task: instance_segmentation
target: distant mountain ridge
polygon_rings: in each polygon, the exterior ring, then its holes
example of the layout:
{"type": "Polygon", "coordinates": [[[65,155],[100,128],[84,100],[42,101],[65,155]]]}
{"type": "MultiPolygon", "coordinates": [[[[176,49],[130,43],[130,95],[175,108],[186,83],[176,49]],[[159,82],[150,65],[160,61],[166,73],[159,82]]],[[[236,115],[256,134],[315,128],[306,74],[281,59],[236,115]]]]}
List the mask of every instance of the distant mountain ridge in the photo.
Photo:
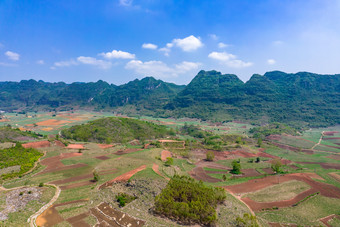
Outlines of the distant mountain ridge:
{"type": "Polygon", "coordinates": [[[206,120],[226,121],[234,119],[257,121],[273,121],[286,122],[292,124],[308,124],[312,126],[320,126],[334,124],[340,124],[340,74],[332,75],[322,75],[305,72],[291,74],[278,71],[268,72],[263,75],[255,74],[245,83],[233,74],[222,74],[216,71],[202,71],[186,86],[169,83],[149,77],[134,81],[118,86],[100,80],[96,82],[67,84],[62,82],[53,83],[31,80],[25,80],[18,82],[0,82],[0,109],[8,111],[19,110],[48,110],[55,109],[60,110],[81,109],[109,110],[129,114],[143,114],[162,117],[191,117],[206,120]]]}

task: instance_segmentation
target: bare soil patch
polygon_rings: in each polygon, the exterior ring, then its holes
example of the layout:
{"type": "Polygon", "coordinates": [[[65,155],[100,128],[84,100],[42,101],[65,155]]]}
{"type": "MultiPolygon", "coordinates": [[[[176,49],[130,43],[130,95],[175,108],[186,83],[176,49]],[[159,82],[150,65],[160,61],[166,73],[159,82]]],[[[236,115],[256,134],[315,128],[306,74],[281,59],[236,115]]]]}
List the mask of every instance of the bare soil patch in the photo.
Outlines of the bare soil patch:
{"type": "Polygon", "coordinates": [[[45,159],[40,162],[43,165],[47,166],[44,170],[36,174],[38,175],[46,173],[64,170],[82,167],[88,165],[81,163],[72,165],[68,165],[66,166],[60,161],[63,159],[80,156],[83,154],[81,153],[63,153],[58,156],[56,156],[48,158],[45,159]]]}
{"type": "Polygon", "coordinates": [[[37,148],[50,147],[51,145],[52,144],[48,141],[39,141],[35,142],[31,142],[23,144],[21,145],[25,148],[37,148]]]}
{"type": "Polygon", "coordinates": [[[46,227],[53,226],[65,220],[60,216],[60,215],[53,205],[52,206],[45,210],[42,214],[37,217],[36,221],[36,225],[38,226],[42,226],[46,227]]]}
{"type": "Polygon", "coordinates": [[[172,155],[170,151],[164,150],[161,152],[161,159],[162,161],[166,161],[168,157],[172,157],[172,155]]]}
{"type": "Polygon", "coordinates": [[[106,217],[106,215],[102,214],[99,210],[95,208],[91,208],[90,211],[92,215],[96,217],[96,218],[99,223],[100,224],[95,225],[95,227],[121,227],[115,221],[110,219],[111,218],[106,217]]]}
{"type": "Polygon", "coordinates": [[[243,169],[241,170],[242,174],[241,175],[235,176],[233,176],[237,178],[246,177],[253,177],[263,175],[260,173],[255,169],[243,169]]]}
{"type": "Polygon", "coordinates": [[[197,167],[195,168],[190,172],[189,173],[193,178],[197,180],[201,180],[205,182],[213,183],[220,182],[221,180],[210,176],[206,174],[205,170],[201,167],[197,167]]]}
{"type": "Polygon", "coordinates": [[[62,120],[50,119],[48,120],[47,120],[36,123],[39,126],[56,126],[68,123],[71,123],[71,121],[62,120]]]}
{"type": "Polygon", "coordinates": [[[315,173],[310,172],[308,173],[303,173],[306,175],[310,177],[311,178],[319,180],[324,180],[322,181],[326,180],[320,176],[319,175],[315,173]]]}
{"type": "Polygon", "coordinates": [[[330,163],[314,162],[297,162],[295,163],[304,164],[319,164],[322,168],[327,169],[336,169],[340,170],[340,164],[336,163],[330,163]]]}
{"type": "Polygon", "coordinates": [[[119,155],[121,155],[135,152],[143,150],[144,149],[131,148],[127,148],[129,149],[121,150],[120,150],[114,153],[114,154],[119,155]]]}
{"type": "Polygon", "coordinates": [[[115,182],[123,181],[127,181],[135,174],[145,169],[146,167],[146,165],[143,165],[135,169],[121,175],[101,185],[99,188],[100,189],[110,186],[115,182]]]}
{"type": "Polygon", "coordinates": [[[85,181],[84,181],[76,183],[63,186],[60,186],[61,191],[62,190],[66,190],[80,187],[89,185],[96,184],[96,182],[92,180],[87,180],[85,181]]]}
{"type": "Polygon", "coordinates": [[[299,167],[295,165],[290,165],[288,166],[295,170],[299,169],[299,167]]]}
{"type": "Polygon", "coordinates": [[[110,148],[114,146],[115,145],[109,144],[97,144],[98,147],[102,149],[110,148]]]}
{"type": "Polygon", "coordinates": [[[327,138],[323,138],[323,140],[340,140],[340,137],[329,137],[327,138]]]}
{"type": "Polygon", "coordinates": [[[47,128],[43,128],[40,130],[47,131],[51,131],[55,128],[49,127],[45,127],[47,128]]]}
{"type": "Polygon", "coordinates": [[[272,174],[276,173],[272,170],[273,169],[269,167],[267,168],[262,168],[262,170],[268,174],[272,174]]]}
{"type": "Polygon", "coordinates": [[[10,120],[6,119],[0,119],[0,122],[8,122],[10,120]]]}
{"type": "Polygon", "coordinates": [[[69,145],[65,148],[72,149],[85,149],[84,144],[67,144],[69,145]]]}
{"type": "Polygon", "coordinates": [[[111,159],[109,157],[105,156],[96,156],[98,157],[94,157],[100,160],[104,160],[111,159]]]}

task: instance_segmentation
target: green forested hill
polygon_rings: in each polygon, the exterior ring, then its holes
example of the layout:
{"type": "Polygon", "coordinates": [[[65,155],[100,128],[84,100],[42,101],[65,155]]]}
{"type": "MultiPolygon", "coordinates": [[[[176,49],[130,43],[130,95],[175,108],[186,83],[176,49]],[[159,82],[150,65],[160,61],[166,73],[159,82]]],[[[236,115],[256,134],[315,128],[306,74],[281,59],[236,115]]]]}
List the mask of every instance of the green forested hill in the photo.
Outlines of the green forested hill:
{"type": "Polygon", "coordinates": [[[149,139],[160,138],[169,135],[170,131],[166,127],[161,125],[157,125],[153,123],[134,119],[127,118],[113,117],[108,117],[89,122],[85,124],[81,125],[72,126],[70,129],[66,129],[61,132],[63,137],[79,141],[87,141],[103,143],[122,143],[134,140],[135,139],[144,140],[149,139]]]}
{"type": "Polygon", "coordinates": [[[218,71],[202,71],[186,86],[181,86],[165,82],[149,77],[139,80],[137,79],[126,84],[118,86],[101,81],[93,83],[75,83],[71,84],[59,83],[46,83],[42,81],[0,82],[0,110],[47,110],[51,109],[64,110],[81,108],[114,111],[129,114],[142,114],[163,117],[191,117],[207,120],[226,121],[234,119],[267,122],[277,121],[297,125],[323,126],[335,124],[340,124],[340,75],[322,75],[305,72],[290,74],[278,71],[269,72],[262,75],[255,74],[245,83],[234,74],[222,74],[218,71]]]}

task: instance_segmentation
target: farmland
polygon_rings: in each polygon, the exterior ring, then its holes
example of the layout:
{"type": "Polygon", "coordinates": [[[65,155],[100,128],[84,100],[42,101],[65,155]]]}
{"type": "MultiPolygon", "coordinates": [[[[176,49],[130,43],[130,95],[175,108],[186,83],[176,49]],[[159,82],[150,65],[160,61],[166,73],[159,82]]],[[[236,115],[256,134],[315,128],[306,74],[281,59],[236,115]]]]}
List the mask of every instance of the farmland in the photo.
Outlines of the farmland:
{"type": "MultiPolygon", "coordinates": [[[[24,126],[42,135],[29,141],[24,141],[23,146],[43,154],[35,168],[17,178],[5,179],[2,184],[0,203],[0,212],[5,212],[7,205],[6,199],[9,192],[22,193],[18,189],[37,190],[37,197],[31,198],[26,207],[25,215],[16,219],[18,211],[12,212],[2,221],[5,226],[25,226],[29,217],[30,222],[42,226],[91,226],[98,224],[142,226],[181,226],[173,217],[169,219],[153,212],[156,196],[160,194],[174,175],[190,177],[201,181],[206,187],[222,187],[226,193],[225,201],[217,206],[215,225],[220,226],[235,226],[238,218],[248,214],[257,215],[256,223],[263,226],[291,223],[299,225],[324,225],[323,218],[333,214],[339,214],[340,192],[340,163],[339,159],[340,149],[332,147],[333,151],[313,148],[320,141],[320,147],[333,146],[340,136],[337,132],[338,128],[314,129],[306,131],[299,135],[274,135],[264,139],[260,147],[257,140],[251,138],[249,130],[253,126],[240,122],[217,123],[203,122],[193,119],[167,119],[139,117],[157,125],[165,125],[171,134],[164,134],[164,138],[143,137],[143,140],[117,141],[112,140],[111,143],[100,143],[64,138],[58,135],[59,131],[77,124],[85,124],[90,120],[112,115],[99,113],[69,112],[52,116],[47,113],[39,114],[35,117],[8,115],[9,122],[13,125],[24,126]],[[137,198],[121,206],[116,197],[122,193],[137,198]],[[274,160],[279,160],[282,165],[277,173],[271,168],[274,160]],[[236,162],[241,166],[239,175],[231,173],[236,162]],[[184,126],[196,131],[192,132],[181,130],[184,126]],[[41,130],[45,127],[54,127],[51,131],[41,130]],[[209,152],[212,156],[212,160],[206,160],[209,152]],[[45,203],[47,208],[37,212],[45,203]],[[289,146],[284,149],[274,144],[289,146]],[[307,154],[304,149],[312,150],[307,154]],[[191,128],[187,125],[196,126],[191,128]]],[[[14,146],[7,142],[0,145],[4,147],[14,146]]],[[[337,224],[336,217],[327,222],[337,224]]]]}

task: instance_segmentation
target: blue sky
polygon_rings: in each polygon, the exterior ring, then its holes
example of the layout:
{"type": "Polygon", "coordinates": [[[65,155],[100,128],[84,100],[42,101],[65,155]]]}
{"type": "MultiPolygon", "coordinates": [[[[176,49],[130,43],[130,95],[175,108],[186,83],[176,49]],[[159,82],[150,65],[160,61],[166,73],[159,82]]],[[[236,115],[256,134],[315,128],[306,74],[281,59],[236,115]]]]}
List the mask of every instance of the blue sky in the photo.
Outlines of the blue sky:
{"type": "Polygon", "coordinates": [[[187,84],[201,69],[208,70],[214,69],[223,73],[232,73],[237,75],[246,82],[254,73],[263,74],[268,71],[277,70],[288,72],[308,71],[325,74],[333,74],[340,73],[340,0],[218,0],[214,1],[184,0],[88,0],[76,1],[72,0],[42,1],[0,0],[0,81],[19,81],[25,79],[32,79],[48,81],[83,82],[102,80],[119,85],[134,79],[150,76],[179,84],[187,84]]]}

